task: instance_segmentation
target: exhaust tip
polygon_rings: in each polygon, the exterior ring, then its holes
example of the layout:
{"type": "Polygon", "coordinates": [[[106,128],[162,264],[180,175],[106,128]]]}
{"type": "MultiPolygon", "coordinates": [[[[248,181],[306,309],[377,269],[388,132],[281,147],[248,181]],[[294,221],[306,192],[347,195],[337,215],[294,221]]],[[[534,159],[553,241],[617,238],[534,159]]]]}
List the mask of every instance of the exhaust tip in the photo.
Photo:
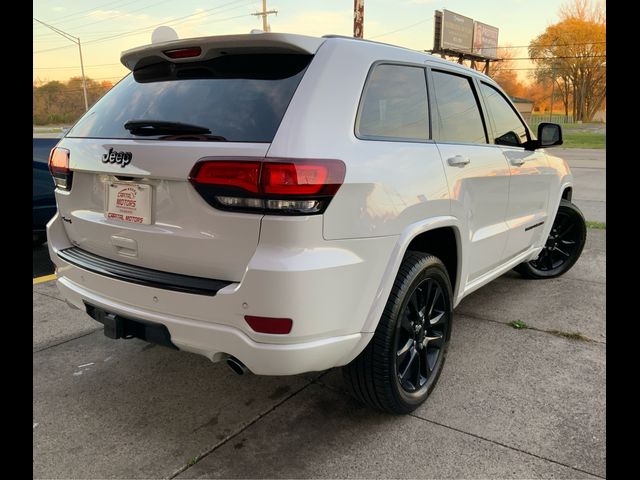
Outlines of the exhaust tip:
{"type": "Polygon", "coordinates": [[[229,356],[226,360],[227,365],[229,366],[232,371],[238,375],[242,375],[248,372],[249,371],[247,367],[240,361],[236,358],[232,356],[229,356]]]}

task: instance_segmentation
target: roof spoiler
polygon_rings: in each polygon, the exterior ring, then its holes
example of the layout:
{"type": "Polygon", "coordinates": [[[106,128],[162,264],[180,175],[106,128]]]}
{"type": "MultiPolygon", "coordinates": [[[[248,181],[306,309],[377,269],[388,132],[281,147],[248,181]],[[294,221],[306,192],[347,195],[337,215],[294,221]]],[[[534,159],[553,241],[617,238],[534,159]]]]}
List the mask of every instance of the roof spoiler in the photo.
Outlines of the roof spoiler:
{"type": "Polygon", "coordinates": [[[125,51],[121,54],[121,63],[131,71],[153,64],[166,61],[178,63],[209,60],[232,52],[236,54],[276,53],[293,54],[314,54],[320,46],[326,39],[286,33],[258,32],[250,34],[244,34],[202,37],[159,42],[125,51]],[[167,55],[168,51],[171,56],[167,55]]]}

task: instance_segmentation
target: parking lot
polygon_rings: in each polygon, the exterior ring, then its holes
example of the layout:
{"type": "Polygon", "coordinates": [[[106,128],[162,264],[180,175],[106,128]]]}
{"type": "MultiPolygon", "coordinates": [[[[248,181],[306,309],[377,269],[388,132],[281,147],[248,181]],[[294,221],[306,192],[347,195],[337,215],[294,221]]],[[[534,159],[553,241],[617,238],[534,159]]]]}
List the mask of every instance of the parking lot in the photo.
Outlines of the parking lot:
{"type": "MultiPolygon", "coordinates": [[[[589,229],[586,248],[576,266],[562,278],[544,281],[524,280],[512,271],[467,297],[455,311],[452,340],[442,376],[430,399],[410,416],[391,416],[362,407],[345,393],[339,369],[291,377],[236,376],[226,365],[210,363],[206,358],[134,340],[110,340],[103,335],[100,325],[62,300],[53,281],[44,278],[33,286],[33,394],[33,478],[344,478],[348,477],[477,478],[605,478],[606,456],[605,394],[606,338],[605,299],[606,229],[589,229]],[[515,329],[510,323],[518,321],[527,328],[515,329]]],[[[605,150],[554,149],[554,153],[567,159],[575,175],[574,200],[588,220],[605,222],[605,150]]],[[[34,250],[34,279],[52,273],[45,246],[34,250]]]]}

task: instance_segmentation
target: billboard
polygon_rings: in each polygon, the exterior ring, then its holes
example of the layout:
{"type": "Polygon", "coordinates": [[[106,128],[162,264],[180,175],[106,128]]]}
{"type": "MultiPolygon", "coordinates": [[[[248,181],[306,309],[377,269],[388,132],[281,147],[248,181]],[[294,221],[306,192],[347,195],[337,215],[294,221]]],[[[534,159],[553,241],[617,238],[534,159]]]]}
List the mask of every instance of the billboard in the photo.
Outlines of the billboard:
{"type": "Polygon", "coordinates": [[[473,44],[474,22],[471,18],[457,14],[448,10],[443,10],[441,32],[441,43],[440,48],[446,50],[452,50],[471,53],[473,44]]]}
{"type": "Polygon", "coordinates": [[[497,28],[480,22],[474,21],[473,49],[473,53],[486,58],[497,58],[498,34],[499,30],[497,28]]]}
{"type": "Polygon", "coordinates": [[[464,54],[474,57],[493,59],[497,58],[498,34],[498,28],[474,20],[468,17],[443,9],[443,12],[435,10],[434,47],[434,51],[446,51],[464,54]]]}

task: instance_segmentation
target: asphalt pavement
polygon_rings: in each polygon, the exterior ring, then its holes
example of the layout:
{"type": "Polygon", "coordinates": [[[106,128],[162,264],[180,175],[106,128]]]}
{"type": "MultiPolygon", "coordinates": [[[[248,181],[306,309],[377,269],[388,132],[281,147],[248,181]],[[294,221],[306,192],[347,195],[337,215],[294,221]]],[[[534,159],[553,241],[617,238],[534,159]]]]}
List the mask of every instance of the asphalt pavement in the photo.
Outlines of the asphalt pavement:
{"type": "Polygon", "coordinates": [[[560,148],[555,147],[546,150],[551,154],[566,160],[570,167],[574,178],[573,196],[572,200],[583,212],[587,220],[606,223],[606,149],[592,149],[560,148]]]}
{"type": "Polygon", "coordinates": [[[580,260],[567,275],[550,281],[530,281],[510,272],[467,297],[456,310],[451,345],[442,376],[429,401],[407,417],[384,414],[363,407],[345,393],[339,369],[290,377],[235,376],[225,365],[210,363],[206,358],[132,340],[110,340],[103,335],[100,325],[62,301],[53,281],[34,285],[33,424],[33,478],[365,478],[604,478],[606,461],[605,383],[606,349],[605,290],[606,230],[589,230],[587,245],[580,260]],[[531,328],[515,330],[509,323],[519,319],[531,328]]]}
{"type": "MultiPolygon", "coordinates": [[[[53,281],[41,277],[54,272],[45,245],[33,250],[33,276],[41,279],[33,287],[33,478],[400,478],[604,478],[606,465],[605,377],[606,330],[605,307],[606,230],[589,229],[586,248],[576,266],[560,279],[530,282],[511,271],[465,298],[456,310],[451,344],[441,380],[428,401],[410,416],[393,416],[366,409],[346,394],[339,369],[290,377],[237,376],[221,363],[213,364],[203,357],[148,344],[137,339],[112,341],[103,335],[101,325],[64,302],[53,281]],[[529,328],[515,329],[509,323],[521,321],[529,328]]],[[[553,153],[567,160],[575,177],[573,200],[591,221],[606,222],[605,150],[555,149],[553,153]]]]}

